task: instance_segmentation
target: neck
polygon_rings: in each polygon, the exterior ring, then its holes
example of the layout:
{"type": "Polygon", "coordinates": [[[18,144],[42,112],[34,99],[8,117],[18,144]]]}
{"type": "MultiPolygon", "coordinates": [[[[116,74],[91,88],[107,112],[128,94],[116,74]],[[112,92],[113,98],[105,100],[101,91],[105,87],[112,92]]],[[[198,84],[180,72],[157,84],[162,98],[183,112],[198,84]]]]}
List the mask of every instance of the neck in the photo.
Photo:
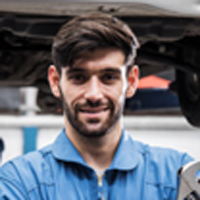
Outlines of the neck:
{"type": "Polygon", "coordinates": [[[75,131],[71,126],[67,120],[65,124],[66,129],[66,133],[68,137],[75,147],[79,152],[82,156],[87,164],[95,170],[104,170],[108,168],[112,162],[115,153],[119,143],[121,136],[121,122],[119,119],[119,121],[113,129],[109,132],[103,136],[99,137],[87,137],[80,134],[75,131]]]}

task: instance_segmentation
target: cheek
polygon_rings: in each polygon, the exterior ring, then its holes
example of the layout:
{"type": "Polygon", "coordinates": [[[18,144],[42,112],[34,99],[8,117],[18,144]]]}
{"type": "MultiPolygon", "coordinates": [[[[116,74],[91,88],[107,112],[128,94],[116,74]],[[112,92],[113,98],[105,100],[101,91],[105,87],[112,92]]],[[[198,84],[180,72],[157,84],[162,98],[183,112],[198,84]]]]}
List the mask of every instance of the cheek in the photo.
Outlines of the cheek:
{"type": "Polygon", "coordinates": [[[125,94],[126,92],[126,88],[127,88],[126,86],[122,84],[119,84],[115,86],[115,87],[107,89],[106,92],[106,96],[111,100],[112,100],[115,105],[117,105],[122,102],[124,101],[125,94]]]}
{"type": "Polygon", "coordinates": [[[116,96],[118,100],[117,99],[118,106],[120,103],[120,105],[124,104],[126,97],[126,93],[128,85],[126,81],[123,81],[123,84],[122,82],[119,88],[118,86],[118,89],[115,93],[116,96]]]}
{"type": "Polygon", "coordinates": [[[74,90],[69,89],[71,88],[66,87],[66,85],[62,84],[62,83],[61,81],[60,88],[60,92],[62,97],[62,101],[65,101],[68,105],[70,101],[71,103],[71,98],[72,100],[74,93],[73,95],[74,91],[74,90]]]}
{"type": "Polygon", "coordinates": [[[74,105],[77,101],[78,98],[79,100],[81,93],[81,89],[71,84],[62,76],[60,80],[60,84],[59,82],[61,93],[62,91],[63,100],[69,107],[73,107],[74,105]]]}
{"type": "Polygon", "coordinates": [[[65,100],[69,105],[69,106],[73,107],[78,103],[84,103],[83,94],[84,94],[84,90],[82,88],[70,87],[71,88],[66,88],[65,93],[65,100]]]}

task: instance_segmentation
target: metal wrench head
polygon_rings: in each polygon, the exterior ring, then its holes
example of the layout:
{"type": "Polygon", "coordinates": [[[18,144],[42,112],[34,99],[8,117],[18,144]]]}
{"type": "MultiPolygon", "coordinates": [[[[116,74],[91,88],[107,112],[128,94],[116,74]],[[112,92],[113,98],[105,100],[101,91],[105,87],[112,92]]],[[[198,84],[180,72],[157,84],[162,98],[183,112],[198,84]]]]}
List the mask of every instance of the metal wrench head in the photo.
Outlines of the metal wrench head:
{"type": "Polygon", "coordinates": [[[190,194],[195,193],[197,197],[199,196],[200,194],[200,186],[199,182],[197,178],[197,173],[200,169],[200,161],[193,161],[185,165],[179,170],[178,174],[180,178],[179,190],[178,193],[177,200],[182,200],[188,197],[190,194]]]}

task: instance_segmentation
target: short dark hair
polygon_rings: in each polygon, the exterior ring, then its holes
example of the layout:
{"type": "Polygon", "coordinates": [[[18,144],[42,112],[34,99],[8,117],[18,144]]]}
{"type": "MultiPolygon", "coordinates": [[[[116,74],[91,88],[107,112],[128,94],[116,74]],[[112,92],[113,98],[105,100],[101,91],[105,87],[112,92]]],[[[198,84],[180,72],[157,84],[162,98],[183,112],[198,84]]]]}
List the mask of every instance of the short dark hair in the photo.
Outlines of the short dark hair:
{"type": "Polygon", "coordinates": [[[85,51],[93,50],[99,48],[115,48],[123,51],[125,56],[125,64],[130,66],[134,64],[137,49],[139,45],[138,41],[131,29],[128,25],[115,17],[107,14],[101,13],[92,13],[87,15],[78,16],[74,18],[62,26],[55,37],[52,48],[52,55],[53,61],[58,71],[60,72],[62,67],[72,66],[74,61],[79,55],[85,51]]]}

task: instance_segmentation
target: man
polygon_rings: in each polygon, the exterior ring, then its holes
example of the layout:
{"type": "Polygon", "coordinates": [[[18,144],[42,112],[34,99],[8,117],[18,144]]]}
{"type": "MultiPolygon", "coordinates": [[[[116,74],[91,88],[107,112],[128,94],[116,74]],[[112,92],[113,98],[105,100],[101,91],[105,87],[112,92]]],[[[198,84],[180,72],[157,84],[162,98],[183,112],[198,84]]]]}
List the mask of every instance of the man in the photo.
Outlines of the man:
{"type": "Polygon", "coordinates": [[[123,129],[122,115],[125,99],[134,95],[138,82],[138,67],[134,65],[134,61],[138,44],[137,40],[129,27],[121,21],[111,16],[104,14],[91,14],[77,17],[64,25],[55,37],[52,50],[54,64],[49,69],[48,78],[53,94],[63,102],[64,117],[65,127],[54,143],[40,150],[18,158],[9,162],[2,167],[0,173],[0,199],[61,200],[92,200],[96,199],[101,200],[133,200],[149,199],[156,200],[165,199],[176,200],[178,185],[177,170],[186,163],[193,159],[186,154],[182,154],[174,150],[151,147],[133,140],[123,129]]]}

